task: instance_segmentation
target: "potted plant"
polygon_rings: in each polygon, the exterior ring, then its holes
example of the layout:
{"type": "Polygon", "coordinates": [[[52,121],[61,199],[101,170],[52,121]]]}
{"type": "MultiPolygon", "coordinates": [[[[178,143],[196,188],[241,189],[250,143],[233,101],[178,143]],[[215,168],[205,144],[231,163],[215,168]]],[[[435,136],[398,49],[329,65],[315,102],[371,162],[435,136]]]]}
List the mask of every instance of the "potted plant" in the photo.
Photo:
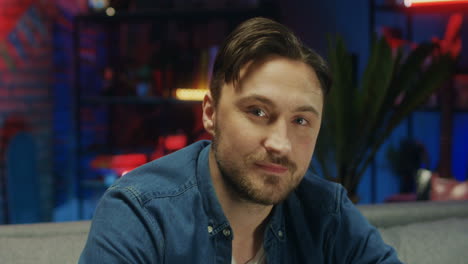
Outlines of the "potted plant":
{"type": "Polygon", "coordinates": [[[398,125],[413,111],[423,104],[435,90],[443,85],[453,73],[454,60],[448,55],[433,56],[438,49],[438,45],[434,43],[425,43],[419,45],[405,54],[402,48],[393,51],[384,38],[378,39],[374,37],[372,43],[372,48],[368,62],[363,75],[356,81],[355,75],[357,71],[352,61],[352,55],[346,48],[344,42],[341,38],[337,38],[335,45],[329,44],[329,58],[333,81],[332,87],[325,104],[323,126],[317,144],[313,169],[324,175],[327,179],[341,183],[347,190],[350,198],[356,201],[356,191],[362,176],[371,163],[380,147],[398,125]]]}

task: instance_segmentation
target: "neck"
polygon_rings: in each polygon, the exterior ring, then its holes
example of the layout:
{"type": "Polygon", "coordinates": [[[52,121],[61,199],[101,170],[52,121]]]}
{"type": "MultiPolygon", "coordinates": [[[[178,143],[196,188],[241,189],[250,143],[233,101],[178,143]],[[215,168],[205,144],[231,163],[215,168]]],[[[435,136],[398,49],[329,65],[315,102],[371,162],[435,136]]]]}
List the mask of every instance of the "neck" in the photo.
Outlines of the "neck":
{"type": "Polygon", "coordinates": [[[226,183],[218,167],[212,150],[210,150],[209,159],[209,164],[210,172],[214,188],[224,213],[228,220],[234,233],[233,250],[234,258],[237,252],[242,251],[253,257],[262,245],[266,221],[273,207],[272,205],[263,205],[254,203],[241,198],[226,183]]]}

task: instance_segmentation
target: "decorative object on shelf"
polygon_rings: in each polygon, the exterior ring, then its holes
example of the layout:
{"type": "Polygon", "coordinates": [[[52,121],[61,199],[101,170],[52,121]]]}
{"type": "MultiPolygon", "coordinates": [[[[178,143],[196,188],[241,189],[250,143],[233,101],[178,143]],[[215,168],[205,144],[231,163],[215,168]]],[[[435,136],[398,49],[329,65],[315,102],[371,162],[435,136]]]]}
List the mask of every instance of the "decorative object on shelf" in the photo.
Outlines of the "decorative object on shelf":
{"type": "Polygon", "coordinates": [[[136,95],[142,97],[152,96],[151,75],[151,69],[146,65],[145,65],[141,67],[136,71],[136,86],[135,84],[136,95]]]}
{"type": "Polygon", "coordinates": [[[435,51],[439,54],[447,54],[451,56],[455,59],[459,57],[462,48],[461,29],[463,22],[463,15],[459,13],[453,13],[449,18],[444,35],[443,40],[433,36],[432,41],[438,44],[440,48],[435,51]]]}
{"type": "Polygon", "coordinates": [[[181,88],[177,88],[175,92],[175,95],[176,99],[186,101],[202,101],[205,95],[208,91],[208,89],[199,89],[181,88]]]}
{"type": "Polygon", "coordinates": [[[334,81],[325,106],[323,126],[318,140],[315,154],[317,170],[327,178],[340,183],[346,188],[351,199],[357,201],[357,187],[364,173],[368,168],[381,146],[394,130],[409,114],[426,101],[431,94],[449,79],[452,74],[454,62],[450,56],[444,55],[433,57],[433,52],[439,47],[432,43],[423,43],[405,55],[401,49],[394,56],[386,40],[374,38],[371,52],[366,69],[358,85],[355,79],[356,68],[352,61],[352,57],[341,38],[338,38],[335,45],[330,45],[329,57],[332,74],[334,81]],[[399,104],[394,104],[400,94],[404,94],[399,104]]]}
{"type": "Polygon", "coordinates": [[[176,134],[166,136],[164,142],[165,149],[169,152],[173,152],[183,148],[186,146],[187,146],[188,140],[186,135],[181,132],[176,134]]]}
{"type": "Polygon", "coordinates": [[[91,10],[96,11],[102,11],[109,7],[110,1],[111,0],[89,0],[88,3],[89,6],[91,10]]]}
{"type": "Polygon", "coordinates": [[[426,169],[420,169],[417,171],[416,178],[416,200],[423,200],[425,201],[430,199],[430,195],[431,183],[432,172],[430,170],[426,169]]]}
{"type": "Polygon", "coordinates": [[[158,142],[155,149],[154,150],[150,156],[150,160],[154,160],[162,157],[168,154],[183,148],[188,145],[188,139],[187,135],[182,132],[184,131],[179,131],[179,132],[165,136],[159,136],[158,138],[158,142]]]}
{"type": "Polygon", "coordinates": [[[386,39],[390,46],[392,50],[396,50],[401,47],[405,45],[412,44],[401,36],[403,35],[399,28],[385,26],[381,28],[381,29],[383,37],[386,39]]]}
{"type": "Polygon", "coordinates": [[[400,141],[399,145],[396,147],[392,145],[387,148],[386,153],[386,157],[389,163],[389,168],[394,174],[400,178],[400,193],[413,193],[415,190],[415,183],[418,169],[427,167],[429,163],[429,155],[424,145],[413,140],[407,138],[400,141]]]}
{"type": "MultiPolygon", "coordinates": [[[[129,171],[148,162],[147,156],[145,154],[137,153],[131,153],[129,154],[107,155],[99,155],[94,158],[91,162],[91,168],[104,171],[110,170],[114,172],[117,177],[121,177],[122,176],[129,171]]],[[[106,173],[107,176],[109,173],[106,173]]]]}
{"type": "Polygon", "coordinates": [[[118,10],[128,10],[130,9],[132,5],[132,1],[130,0],[88,0],[88,4],[89,8],[92,12],[100,13],[103,12],[108,16],[114,16],[118,10]]]}

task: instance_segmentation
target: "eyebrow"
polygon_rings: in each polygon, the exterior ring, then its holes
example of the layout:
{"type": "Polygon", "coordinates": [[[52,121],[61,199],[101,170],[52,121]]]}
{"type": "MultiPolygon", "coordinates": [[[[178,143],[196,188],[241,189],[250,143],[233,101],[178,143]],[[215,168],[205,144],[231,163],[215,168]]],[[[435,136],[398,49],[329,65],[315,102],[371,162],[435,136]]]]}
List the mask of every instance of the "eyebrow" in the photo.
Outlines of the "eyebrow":
{"type": "MultiPolygon", "coordinates": [[[[239,102],[240,103],[248,101],[259,101],[265,104],[270,105],[274,107],[277,107],[277,105],[271,100],[263,96],[254,94],[240,99],[239,102]]],[[[300,106],[294,109],[294,112],[311,112],[316,115],[319,116],[321,116],[320,115],[316,108],[311,105],[302,105],[304,106],[300,106]]]]}
{"type": "Polygon", "coordinates": [[[305,106],[300,106],[295,109],[295,112],[311,112],[318,116],[320,116],[319,112],[314,107],[310,105],[303,105],[305,106]]]}

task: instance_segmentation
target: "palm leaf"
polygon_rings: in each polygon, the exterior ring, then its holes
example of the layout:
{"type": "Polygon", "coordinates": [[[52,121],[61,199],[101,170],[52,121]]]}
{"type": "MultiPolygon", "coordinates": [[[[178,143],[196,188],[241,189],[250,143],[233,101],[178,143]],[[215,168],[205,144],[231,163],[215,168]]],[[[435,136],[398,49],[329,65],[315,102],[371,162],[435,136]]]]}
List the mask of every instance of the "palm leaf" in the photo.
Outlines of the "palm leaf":
{"type": "Polygon", "coordinates": [[[453,70],[453,59],[447,55],[439,58],[429,65],[428,69],[419,76],[418,81],[414,83],[414,87],[407,93],[402,102],[390,115],[389,121],[384,130],[371,148],[369,155],[356,175],[360,178],[364,174],[365,170],[372,160],[376,153],[384,142],[391,134],[396,127],[412,112],[429,98],[429,96],[444,84],[452,74],[453,70]]]}
{"type": "Polygon", "coordinates": [[[332,88],[325,105],[324,118],[315,154],[316,161],[322,172],[328,178],[342,183],[352,196],[364,172],[383,143],[400,123],[451,76],[453,61],[449,56],[431,60],[429,65],[425,65],[436,47],[432,44],[423,44],[412,50],[405,59],[403,50],[399,50],[393,56],[391,49],[384,39],[374,39],[369,60],[361,80],[361,86],[357,85],[353,77],[356,72],[351,56],[341,38],[337,38],[334,45],[329,41],[329,56],[330,66],[334,81],[332,88]],[[399,105],[395,105],[396,99],[404,93],[404,97],[399,105]]]}

